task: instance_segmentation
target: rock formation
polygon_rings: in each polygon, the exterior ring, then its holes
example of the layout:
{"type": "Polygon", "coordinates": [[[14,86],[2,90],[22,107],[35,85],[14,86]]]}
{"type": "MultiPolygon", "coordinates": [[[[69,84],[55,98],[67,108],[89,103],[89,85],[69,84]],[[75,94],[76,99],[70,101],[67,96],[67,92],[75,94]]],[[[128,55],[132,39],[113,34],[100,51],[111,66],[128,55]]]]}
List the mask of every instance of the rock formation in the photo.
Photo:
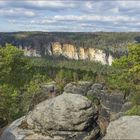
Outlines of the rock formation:
{"type": "MultiPolygon", "coordinates": [[[[93,140],[98,138],[104,136],[106,132],[106,128],[108,127],[107,132],[105,139],[114,139],[116,135],[115,131],[119,131],[116,133],[121,133],[123,127],[124,131],[118,136],[121,138],[123,134],[127,135],[127,130],[130,134],[133,129],[127,129],[127,127],[132,127],[135,129],[137,125],[135,127],[135,121],[139,121],[139,118],[135,117],[130,118],[122,117],[127,110],[131,108],[131,102],[126,102],[124,99],[122,94],[115,91],[112,93],[108,93],[106,86],[104,84],[88,82],[89,81],[80,81],[78,82],[74,82],[67,84],[64,88],[63,94],[56,96],[51,97],[51,99],[47,99],[50,92],[57,92],[57,88],[54,82],[42,86],[39,96],[36,97],[38,101],[34,103],[35,108],[31,111],[25,116],[15,121],[6,129],[2,135],[1,140],[26,140],[32,139],[65,140],[93,140]],[[99,104],[96,104],[95,100],[91,100],[96,98],[99,102],[99,104]],[[39,101],[40,102],[42,102],[37,105],[36,105],[39,101]],[[117,121],[110,122],[115,119],[117,121]],[[113,130],[115,126],[116,130],[113,130]],[[134,124],[132,123],[134,119],[134,124]],[[130,124],[128,123],[130,120],[130,124]]],[[[138,136],[137,131],[135,136],[138,136]]],[[[132,137],[137,138],[132,135],[132,137]]]]}
{"type": "Polygon", "coordinates": [[[106,86],[104,84],[96,83],[93,84],[92,82],[82,81],[80,81],[76,83],[74,82],[67,84],[64,88],[64,92],[68,94],[70,93],[74,94],[78,94],[86,96],[90,98],[98,100],[99,104],[98,106],[97,104],[99,114],[98,121],[99,126],[100,124],[101,131],[104,136],[106,129],[110,121],[115,120],[119,118],[124,115],[124,112],[131,108],[131,103],[126,101],[125,100],[123,94],[117,91],[113,91],[112,93],[108,93],[106,86]]]}
{"type": "MultiPolygon", "coordinates": [[[[93,48],[87,48],[81,47],[77,48],[77,47],[71,44],[65,43],[62,44],[58,42],[53,42],[55,43],[51,43],[51,45],[47,46],[45,46],[46,50],[45,48],[45,55],[47,54],[53,56],[63,56],[69,59],[80,60],[85,60],[101,62],[102,64],[106,64],[111,65],[114,59],[112,55],[110,54],[105,53],[104,51],[99,49],[93,48]]],[[[24,47],[24,53],[26,56],[30,56],[41,57],[41,54],[34,49],[30,47],[24,47]]],[[[21,46],[18,47],[21,48],[21,46]]]]}
{"type": "Polygon", "coordinates": [[[59,140],[93,140],[99,136],[100,131],[99,127],[96,122],[97,120],[97,111],[91,102],[86,97],[76,94],[63,94],[58,96],[52,99],[46,100],[37,105],[26,117],[27,118],[23,117],[13,122],[4,132],[1,138],[1,140],[17,140],[38,139],[59,140]]]}
{"type": "Polygon", "coordinates": [[[92,85],[92,82],[84,81],[78,81],[80,82],[75,83],[77,82],[68,83],[64,88],[64,92],[67,93],[79,94],[85,96],[86,96],[87,92],[92,85]]]}
{"type": "Polygon", "coordinates": [[[140,116],[124,116],[118,119],[119,120],[112,121],[109,125],[107,129],[107,133],[105,137],[104,136],[103,140],[108,140],[110,139],[115,140],[119,139],[120,140],[124,139],[128,140],[128,139],[132,140],[136,139],[134,140],[138,139],[136,140],[140,139],[140,116]]]}
{"type": "Polygon", "coordinates": [[[61,55],[66,57],[66,58],[78,60],[78,59],[80,60],[84,60],[88,59],[86,60],[101,62],[103,64],[107,64],[111,65],[113,61],[113,58],[111,54],[108,55],[102,50],[97,49],[93,48],[85,48],[81,47],[77,48],[76,46],[69,44],[61,44],[58,42],[54,42],[53,44],[52,42],[51,48],[49,48],[48,52],[51,52],[50,55],[57,55],[57,56],[61,55]]]}
{"type": "Polygon", "coordinates": [[[116,113],[120,112],[123,106],[125,101],[124,98],[123,94],[116,91],[111,92],[113,93],[108,93],[104,84],[95,83],[93,84],[92,82],[82,81],[78,81],[80,82],[75,83],[77,82],[68,83],[64,88],[64,92],[67,93],[80,94],[86,96],[90,96],[97,97],[100,101],[103,107],[104,106],[108,111],[116,113]]]}

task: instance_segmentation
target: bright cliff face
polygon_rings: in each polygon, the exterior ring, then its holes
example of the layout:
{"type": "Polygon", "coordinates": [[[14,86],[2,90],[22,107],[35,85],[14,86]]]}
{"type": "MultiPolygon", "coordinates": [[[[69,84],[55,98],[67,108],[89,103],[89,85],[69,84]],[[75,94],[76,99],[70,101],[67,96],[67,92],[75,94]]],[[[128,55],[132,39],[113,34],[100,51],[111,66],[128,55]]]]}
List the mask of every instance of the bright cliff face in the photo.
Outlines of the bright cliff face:
{"type": "Polygon", "coordinates": [[[106,64],[111,65],[114,59],[112,55],[110,54],[108,55],[102,50],[97,49],[93,48],[85,48],[81,47],[77,48],[73,45],[69,44],[61,44],[58,42],[54,42],[56,43],[52,43],[51,47],[52,48],[48,50],[49,53],[51,49],[51,53],[48,54],[52,55],[57,56],[61,55],[66,57],[66,58],[78,60],[84,60],[88,59],[86,60],[101,62],[102,64],[106,64]]]}
{"type": "Polygon", "coordinates": [[[62,56],[63,54],[66,58],[67,57],[71,59],[75,59],[78,60],[78,55],[76,47],[70,44],[63,44],[62,49],[63,51],[62,56]]]}
{"type": "MultiPolygon", "coordinates": [[[[87,48],[81,47],[77,48],[77,47],[71,44],[66,43],[62,44],[58,42],[53,42],[55,43],[52,43],[48,46],[45,47],[45,55],[48,54],[52,56],[60,56],[60,55],[65,57],[69,59],[80,60],[85,60],[101,62],[102,64],[106,64],[111,65],[114,59],[112,55],[110,54],[108,55],[102,50],[94,48],[87,48]]],[[[24,53],[26,56],[30,56],[41,57],[41,54],[34,49],[30,49],[26,47],[24,49],[24,53]]]]}

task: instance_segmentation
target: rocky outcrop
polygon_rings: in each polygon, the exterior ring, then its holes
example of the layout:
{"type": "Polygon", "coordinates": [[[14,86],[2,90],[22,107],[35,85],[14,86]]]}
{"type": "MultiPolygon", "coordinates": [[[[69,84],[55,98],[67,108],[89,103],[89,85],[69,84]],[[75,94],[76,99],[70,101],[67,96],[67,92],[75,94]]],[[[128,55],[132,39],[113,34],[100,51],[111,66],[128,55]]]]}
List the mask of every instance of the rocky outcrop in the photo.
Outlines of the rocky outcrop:
{"type": "Polygon", "coordinates": [[[105,137],[104,136],[103,140],[108,140],[110,139],[115,140],[120,139],[118,140],[124,139],[128,140],[129,139],[133,140],[135,139],[139,139],[140,137],[140,116],[126,116],[119,118],[120,119],[114,121],[110,123],[107,129],[107,133],[105,137]]]}
{"type": "Polygon", "coordinates": [[[73,82],[68,84],[64,87],[64,92],[67,93],[79,94],[85,96],[86,96],[87,92],[91,86],[92,84],[92,82],[84,81],[78,81],[80,82],[75,83],[77,82],[73,82]]]}
{"type": "Polygon", "coordinates": [[[42,102],[35,107],[33,111],[31,111],[26,117],[23,117],[18,120],[17,120],[10,125],[4,132],[1,138],[1,140],[18,140],[25,139],[23,140],[30,139],[38,139],[59,140],[89,140],[94,139],[98,137],[100,132],[99,126],[97,124],[97,111],[91,102],[86,97],[76,94],[63,94],[56,97],[42,102]]]}
{"type": "Polygon", "coordinates": [[[113,93],[108,93],[108,92],[104,84],[94,83],[94,84],[91,82],[84,81],[80,81],[78,82],[74,82],[67,84],[64,88],[64,92],[67,93],[80,94],[86,96],[90,96],[98,98],[100,101],[100,102],[104,108],[110,112],[112,112],[116,113],[120,112],[123,106],[125,101],[124,98],[123,94],[119,92],[115,91],[111,92],[113,93]]]}
{"type": "Polygon", "coordinates": [[[30,47],[32,46],[24,47],[24,49],[21,47],[23,46],[19,46],[19,49],[22,49],[24,50],[24,55],[26,56],[33,57],[41,57],[41,53],[40,55],[36,50],[36,49],[30,47]]]}
{"type": "Polygon", "coordinates": [[[37,128],[35,129],[57,130],[72,131],[82,131],[88,128],[91,124],[93,118],[93,114],[95,114],[95,110],[92,106],[91,102],[86,98],[80,95],[68,94],[63,94],[51,100],[47,100],[43,102],[36,106],[36,107],[28,116],[28,124],[33,127],[36,126],[37,128]],[[39,128],[42,126],[43,126],[43,128],[39,128]],[[44,118],[41,117],[44,116],[44,118]],[[75,99],[76,97],[76,101],[75,99]]]}
{"type": "Polygon", "coordinates": [[[109,122],[117,119],[124,115],[124,112],[131,108],[131,103],[129,102],[125,102],[125,100],[123,94],[117,91],[113,91],[112,93],[108,93],[107,89],[105,85],[106,84],[95,83],[84,81],[80,81],[76,83],[74,82],[67,84],[64,88],[64,92],[68,94],[70,93],[74,94],[78,94],[86,96],[90,99],[96,104],[98,100],[98,102],[97,106],[99,115],[98,119],[98,123],[101,129],[102,136],[103,135],[104,135],[106,131],[106,127],[108,126],[109,122]]]}

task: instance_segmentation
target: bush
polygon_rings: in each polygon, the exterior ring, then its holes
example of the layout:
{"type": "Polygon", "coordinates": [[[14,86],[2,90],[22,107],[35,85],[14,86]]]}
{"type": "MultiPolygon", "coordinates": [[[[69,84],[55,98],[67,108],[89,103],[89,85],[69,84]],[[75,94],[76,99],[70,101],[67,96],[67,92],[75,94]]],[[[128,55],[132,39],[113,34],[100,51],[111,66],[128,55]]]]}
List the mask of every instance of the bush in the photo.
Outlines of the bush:
{"type": "Polygon", "coordinates": [[[124,114],[126,115],[140,115],[140,105],[136,106],[134,106],[129,110],[124,114]]]}
{"type": "Polygon", "coordinates": [[[100,101],[97,97],[89,95],[89,96],[86,97],[92,102],[97,105],[100,105],[100,101]]]}
{"type": "Polygon", "coordinates": [[[140,93],[138,92],[136,92],[133,96],[131,100],[132,100],[133,105],[140,105],[140,93]]]}

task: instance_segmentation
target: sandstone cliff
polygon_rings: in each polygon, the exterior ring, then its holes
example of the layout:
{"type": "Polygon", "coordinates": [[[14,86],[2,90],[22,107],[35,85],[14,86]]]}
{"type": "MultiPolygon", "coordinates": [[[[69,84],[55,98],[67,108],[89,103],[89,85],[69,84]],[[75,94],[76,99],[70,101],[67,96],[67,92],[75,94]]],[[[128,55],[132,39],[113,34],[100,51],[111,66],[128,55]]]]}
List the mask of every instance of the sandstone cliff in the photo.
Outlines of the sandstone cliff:
{"type": "MultiPolygon", "coordinates": [[[[105,53],[104,51],[99,49],[93,48],[87,48],[81,47],[77,47],[71,44],[66,43],[62,44],[58,42],[54,42],[54,43],[49,44],[51,45],[46,45],[44,51],[45,51],[44,53],[45,55],[48,54],[52,56],[60,56],[60,55],[65,57],[69,59],[80,60],[85,60],[101,62],[102,64],[106,64],[111,65],[114,59],[112,55],[110,54],[105,53]]],[[[41,56],[39,52],[38,52],[34,49],[29,49],[25,47],[24,50],[24,54],[27,56],[35,56],[39,57],[41,56]]]]}
{"type": "Polygon", "coordinates": [[[97,61],[102,63],[103,64],[107,64],[111,65],[113,61],[113,56],[111,54],[107,54],[102,50],[97,49],[93,48],[85,48],[81,47],[77,48],[76,46],[69,44],[61,44],[58,42],[54,42],[56,43],[52,43],[51,47],[46,51],[51,52],[50,55],[57,55],[57,56],[61,55],[66,57],[70,59],[81,60],[87,60],[85,59],[92,61],[97,61]]]}

